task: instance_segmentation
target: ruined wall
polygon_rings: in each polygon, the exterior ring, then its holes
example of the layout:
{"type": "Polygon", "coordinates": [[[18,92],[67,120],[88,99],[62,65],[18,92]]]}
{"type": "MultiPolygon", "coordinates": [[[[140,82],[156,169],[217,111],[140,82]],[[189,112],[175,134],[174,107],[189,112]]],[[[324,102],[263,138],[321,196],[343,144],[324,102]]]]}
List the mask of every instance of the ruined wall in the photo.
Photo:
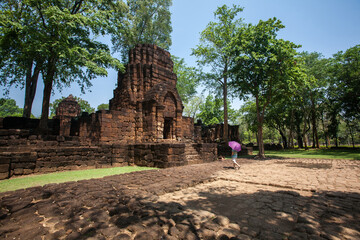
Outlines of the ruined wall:
{"type": "Polygon", "coordinates": [[[195,132],[194,123],[194,119],[190,117],[182,117],[182,128],[181,128],[183,133],[182,134],[184,139],[193,140],[194,140],[194,130],[195,132]]]}
{"type": "Polygon", "coordinates": [[[217,155],[216,144],[154,143],[128,144],[129,143],[97,144],[86,144],[78,137],[29,135],[29,130],[0,129],[0,180],[14,176],[25,175],[35,173],[41,173],[88,168],[97,168],[130,165],[135,164],[141,166],[158,167],[162,168],[214,161],[217,161],[217,155]],[[188,152],[195,148],[195,153],[188,152]]]}
{"type": "Polygon", "coordinates": [[[135,124],[134,120],[136,115],[135,111],[128,109],[123,109],[120,111],[114,111],[104,110],[88,115],[81,116],[79,119],[79,136],[82,141],[86,142],[107,144],[118,143],[131,143],[135,141],[135,132],[136,134],[135,124]]]}

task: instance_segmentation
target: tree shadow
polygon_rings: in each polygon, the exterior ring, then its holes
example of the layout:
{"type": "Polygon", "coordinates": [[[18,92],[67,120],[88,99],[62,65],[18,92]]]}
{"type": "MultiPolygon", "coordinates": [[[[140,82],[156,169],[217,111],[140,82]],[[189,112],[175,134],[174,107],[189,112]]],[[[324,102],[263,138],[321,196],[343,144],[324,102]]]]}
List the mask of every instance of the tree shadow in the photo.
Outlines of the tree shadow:
{"type": "MultiPolygon", "coordinates": [[[[251,238],[264,239],[330,239],[334,238],[347,239],[360,239],[360,226],[357,221],[360,217],[360,194],[329,191],[320,192],[272,191],[272,187],[262,186],[251,192],[246,190],[250,186],[244,183],[244,193],[238,193],[236,182],[226,186],[216,185],[210,185],[204,190],[186,190],[196,197],[188,198],[186,194],[179,198],[172,198],[172,193],[167,200],[159,201],[163,193],[176,191],[176,186],[169,185],[168,189],[164,186],[160,186],[156,189],[134,186],[130,183],[124,186],[115,181],[116,176],[106,180],[87,180],[80,183],[54,184],[36,188],[17,191],[1,198],[0,207],[0,238],[44,239],[85,239],[89,238],[104,239],[247,239],[251,238]]],[[[134,182],[142,179],[134,177],[134,182]]]]}
{"type": "Polygon", "coordinates": [[[214,193],[212,188],[207,191],[199,193],[199,198],[195,200],[187,201],[185,207],[192,209],[204,209],[217,215],[227,217],[230,221],[239,225],[242,233],[254,237],[262,239],[283,239],[289,237],[296,237],[300,239],[312,238],[319,238],[332,239],[336,238],[343,239],[360,239],[360,225],[357,223],[360,218],[360,194],[328,191],[312,194],[312,196],[302,196],[298,192],[290,191],[268,191],[260,190],[251,194],[242,194],[238,195],[214,193]]]}

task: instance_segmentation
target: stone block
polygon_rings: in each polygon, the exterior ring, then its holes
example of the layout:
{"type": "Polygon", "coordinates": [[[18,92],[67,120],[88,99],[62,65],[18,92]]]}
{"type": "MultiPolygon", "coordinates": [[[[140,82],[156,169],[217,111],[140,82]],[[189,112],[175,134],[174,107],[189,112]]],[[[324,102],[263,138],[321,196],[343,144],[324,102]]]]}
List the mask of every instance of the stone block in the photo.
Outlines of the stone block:
{"type": "Polygon", "coordinates": [[[9,172],[3,172],[5,173],[0,172],[0,180],[6,179],[10,177],[9,172]]]}
{"type": "Polygon", "coordinates": [[[11,165],[7,164],[0,164],[0,173],[5,173],[9,172],[9,166],[11,165]]]}

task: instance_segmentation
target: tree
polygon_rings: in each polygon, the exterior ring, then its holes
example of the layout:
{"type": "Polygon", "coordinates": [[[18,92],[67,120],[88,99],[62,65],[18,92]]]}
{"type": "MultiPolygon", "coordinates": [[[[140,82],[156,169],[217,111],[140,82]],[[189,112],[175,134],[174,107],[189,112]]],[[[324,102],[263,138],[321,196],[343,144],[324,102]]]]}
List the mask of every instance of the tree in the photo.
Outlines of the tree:
{"type": "Polygon", "coordinates": [[[270,128],[276,129],[279,133],[281,137],[283,145],[283,146],[286,150],[288,147],[288,142],[287,138],[286,129],[290,124],[290,116],[292,107],[290,99],[285,97],[279,101],[275,101],[274,104],[269,104],[269,106],[265,114],[264,120],[264,124],[270,128]]]}
{"type": "Polygon", "coordinates": [[[0,117],[3,118],[11,116],[15,116],[18,117],[22,116],[23,109],[20,108],[16,105],[16,101],[14,99],[10,99],[0,98],[0,117]]]}
{"type": "Polygon", "coordinates": [[[343,117],[348,118],[353,118],[360,119],[360,44],[355,46],[345,51],[345,53],[341,51],[334,55],[334,62],[332,68],[332,70],[336,86],[337,97],[342,109],[343,117]]]}
{"type": "Polygon", "coordinates": [[[112,42],[114,46],[114,50],[120,52],[121,58],[124,63],[128,61],[128,52],[137,44],[141,43],[154,44],[164,49],[168,50],[171,45],[171,35],[172,30],[171,23],[171,14],[169,9],[172,4],[172,0],[126,0],[128,10],[127,8],[126,16],[120,24],[114,26],[112,38],[112,42]]]}
{"type": "MultiPolygon", "coordinates": [[[[80,106],[81,112],[95,113],[95,109],[91,107],[91,105],[85,100],[79,97],[74,97],[74,98],[80,106]]],[[[57,99],[53,101],[50,105],[50,113],[51,117],[55,116],[56,114],[56,110],[58,107],[59,103],[63,101],[67,97],[63,97],[58,99],[57,99]]]]}
{"type": "Polygon", "coordinates": [[[216,10],[214,14],[215,18],[219,20],[216,22],[210,22],[205,29],[201,32],[200,43],[196,48],[192,50],[192,54],[199,58],[198,63],[199,67],[210,67],[210,72],[204,74],[203,82],[211,89],[213,89],[223,97],[224,118],[224,141],[227,141],[228,137],[228,114],[227,110],[229,69],[232,68],[234,58],[229,49],[229,44],[236,35],[239,28],[242,24],[242,19],[237,18],[237,14],[244,9],[234,4],[233,8],[228,8],[225,4],[216,10]]]}
{"type": "Polygon", "coordinates": [[[313,131],[313,147],[320,148],[319,142],[317,125],[318,125],[317,121],[321,113],[320,112],[325,101],[325,92],[328,82],[328,73],[327,75],[328,60],[323,58],[322,54],[315,52],[310,53],[306,52],[302,52],[300,55],[303,60],[303,67],[308,81],[313,84],[307,86],[303,93],[303,97],[308,99],[309,102],[308,107],[309,107],[311,123],[313,131]]]}
{"type": "MultiPolygon", "coordinates": [[[[24,37],[24,33],[18,31],[15,27],[22,29],[25,21],[22,15],[11,24],[6,23],[11,27],[15,26],[12,32],[16,37],[16,39],[25,39],[19,45],[28,49],[35,49],[38,57],[41,61],[40,72],[44,82],[44,93],[41,118],[39,126],[40,129],[46,129],[49,110],[50,96],[54,85],[60,88],[68,86],[73,82],[78,82],[83,92],[86,87],[92,86],[90,80],[98,76],[103,76],[107,75],[106,68],[113,67],[120,69],[123,67],[120,62],[111,56],[108,46],[92,39],[94,35],[104,34],[110,32],[112,23],[117,23],[118,19],[114,17],[114,11],[120,16],[123,11],[123,2],[116,0],[65,1],[35,0],[33,1],[21,1],[20,5],[17,1],[9,1],[1,7],[8,4],[7,14],[14,14],[18,10],[16,6],[19,5],[28,10],[31,14],[26,15],[26,20],[33,24],[34,31],[28,36],[24,37]]],[[[22,52],[20,46],[18,49],[16,43],[10,46],[16,49],[12,52],[22,52]]],[[[5,63],[18,64],[8,57],[9,60],[5,63]]],[[[19,69],[30,69],[27,64],[26,67],[19,65],[19,69]]],[[[26,59],[26,51],[22,56],[26,59]]],[[[4,27],[3,23],[0,27],[4,27]]]]}
{"type": "Polygon", "coordinates": [[[11,87],[13,85],[23,87],[25,87],[25,96],[23,116],[29,118],[31,115],[31,110],[36,91],[38,79],[44,59],[41,55],[40,45],[42,44],[41,39],[37,33],[38,29],[38,23],[36,14],[26,1],[5,1],[0,6],[0,53],[2,57],[0,60],[0,85],[11,87]]]}
{"type": "Polygon", "coordinates": [[[109,104],[104,104],[106,103],[98,105],[97,109],[98,111],[101,110],[109,110],[109,104]]]}
{"type": "Polygon", "coordinates": [[[235,80],[231,84],[237,91],[242,99],[249,95],[255,98],[257,118],[258,141],[259,151],[258,158],[265,158],[263,138],[263,128],[265,113],[267,107],[275,96],[288,95],[291,90],[296,88],[297,82],[302,80],[300,68],[296,65],[296,49],[298,46],[291,42],[276,38],[278,31],[284,27],[278,19],[274,18],[266,21],[260,20],[257,25],[250,24],[242,28],[232,43],[233,54],[235,54],[235,65],[232,71],[235,76],[235,80]]]}
{"type": "Polygon", "coordinates": [[[174,63],[174,72],[177,76],[177,85],[176,87],[183,102],[185,104],[197,93],[196,88],[198,84],[199,80],[199,75],[194,67],[188,67],[185,63],[184,59],[172,55],[172,59],[174,63]]]}
{"type": "Polygon", "coordinates": [[[204,103],[200,105],[200,112],[197,116],[205,125],[209,125],[218,124],[222,122],[223,122],[223,116],[222,103],[221,105],[222,100],[220,99],[214,99],[212,95],[208,95],[204,103]]]}

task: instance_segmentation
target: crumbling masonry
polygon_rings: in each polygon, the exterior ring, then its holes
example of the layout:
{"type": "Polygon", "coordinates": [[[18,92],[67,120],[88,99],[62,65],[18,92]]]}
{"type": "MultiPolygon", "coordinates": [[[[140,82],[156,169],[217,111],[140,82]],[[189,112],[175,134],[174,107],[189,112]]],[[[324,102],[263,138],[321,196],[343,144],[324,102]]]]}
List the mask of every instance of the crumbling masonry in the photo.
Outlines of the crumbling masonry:
{"type": "Polygon", "coordinates": [[[118,84],[114,92],[114,96],[110,101],[110,110],[80,115],[79,107],[71,96],[60,103],[55,119],[50,121],[51,135],[37,135],[34,130],[38,124],[36,120],[7,118],[0,123],[4,125],[0,132],[0,180],[16,175],[91,167],[102,167],[132,165],[160,167],[168,167],[215,161],[217,157],[217,145],[213,143],[204,143],[201,138],[201,130],[194,128],[194,119],[182,116],[183,107],[182,102],[176,88],[177,78],[173,71],[173,63],[168,52],[154,45],[142,44],[131,50],[129,54],[129,63],[126,67],[126,73],[118,73],[118,84]]]}

